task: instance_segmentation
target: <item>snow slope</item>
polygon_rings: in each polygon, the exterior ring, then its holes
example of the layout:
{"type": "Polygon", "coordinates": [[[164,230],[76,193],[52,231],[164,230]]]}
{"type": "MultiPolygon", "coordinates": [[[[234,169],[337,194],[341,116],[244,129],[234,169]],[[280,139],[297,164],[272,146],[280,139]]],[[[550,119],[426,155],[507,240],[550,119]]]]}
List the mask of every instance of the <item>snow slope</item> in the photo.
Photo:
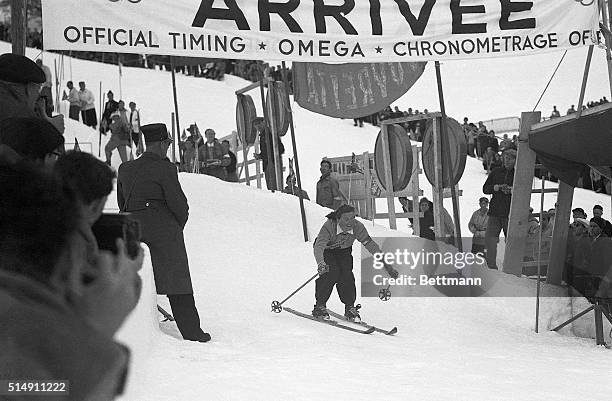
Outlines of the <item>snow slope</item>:
{"type": "MultiPolygon", "coordinates": [[[[558,334],[545,331],[583,309],[585,301],[547,298],[542,300],[540,334],[534,334],[534,298],[393,298],[386,304],[375,298],[361,298],[364,319],[385,327],[397,325],[400,332],[394,337],[348,333],[284,313],[272,315],[269,302],[282,299],[313,274],[312,244],[303,242],[297,198],[219,181],[210,177],[180,174],[181,182],[190,202],[190,217],[185,234],[196,300],[204,328],[214,336],[210,344],[183,342],[174,324],[165,322],[156,332],[151,292],[143,294],[143,300],[119,335],[134,351],[126,400],[363,400],[370,399],[399,400],[609,400],[612,388],[609,378],[610,351],[594,346],[593,340],[571,336],[592,334],[591,318],[582,318],[574,328],[558,334]]],[[[305,188],[313,197],[319,162],[322,156],[337,156],[372,151],[377,130],[372,127],[354,128],[349,120],[336,120],[306,112],[294,104],[298,147],[305,188]]],[[[196,120],[201,128],[212,126],[221,137],[234,129],[235,90],[248,84],[230,75],[223,83],[177,75],[177,79],[182,126],[196,120]]],[[[169,72],[124,68],[122,86],[125,99],[138,102],[144,123],[170,120],[172,103],[169,72]]],[[[486,177],[479,162],[469,158],[462,181],[461,220],[464,233],[486,177]]],[[[73,81],[86,80],[97,95],[97,81],[118,93],[117,66],[71,60],[73,81]]],[[[450,115],[498,117],[496,102],[471,102],[472,95],[446,97],[450,115]]],[[[77,137],[82,145],[97,153],[97,132],[67,120],[66,138],[77,137]]],[[[590,211],[594,202],[603,204],[609,219],[610,197],[577,189],[574,204],[590,211]]],[[[528,101],[517,111],[532,108],[522,89],[509,80],[502,90],[491,95],[512,105],[515,95],[528,101]]],[[[316,235],[327,211],[309,202],[306,206],[310,239],[316,235]]],[[[520,295],[535,294],[534,283],[492,272],[504,285],[512,285],[520,295]]],[[[314,289],[312,283],[287,303],[306,312],[312,307],[314,289]]],[[[426,107],[436,91],[432,81],[427,88],[405,95],[426,107]]],[[[372,236],[399,235],[380,226],[365,223],[372,236]]],[[[498,75],[481,73],[483,87],[500,83],[498,75]]],[[[603,97],[607,83],[587,95],[587,99],[603,97]]],[[[562,99],[574,96],[569,90],[554,100],[561,110],[562,99]]],[[[334,293],[328,306],[339,311],[341,306],[334,293]]],[[[356,265],[354,270],[359,283],[358,249],[355,245],[356,265]]],[[[447,87],[461,88],[465,82],[449,81],[447,87]]],[[[150,279],[151,265],[146,261],[143,274],[150,279]]],[[[50,65],[55,55],[45,54],[45,62],[50,65]]],[[[168,310],[167,299],[159,297],[158,302],[168,310]]],[[[117,208],[111,197],[107,209],[117,208]]],[[[8,45],[0,43],[0,51],[8,51],[8,45]]]]}

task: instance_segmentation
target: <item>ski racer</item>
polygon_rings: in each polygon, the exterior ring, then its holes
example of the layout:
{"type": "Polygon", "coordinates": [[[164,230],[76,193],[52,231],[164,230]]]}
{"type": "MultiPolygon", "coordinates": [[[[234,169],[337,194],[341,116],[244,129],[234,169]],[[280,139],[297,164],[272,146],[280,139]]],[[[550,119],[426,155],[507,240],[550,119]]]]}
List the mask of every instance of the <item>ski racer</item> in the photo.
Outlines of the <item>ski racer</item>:
{"type": "MultiPolygon", "coordinates": [[[[312,312],[313,317],[320,319],[331,319],[325,305],[335,285],[341,301],[345,306],[345,316],[347,320],[357,322],[361,321],[358,309],[354,305],[356,294],[355,279],[352,271],[353,267],[352,246],[355,240],[360,241],[371,254],[382,252],[380,248],[370,237],[364,225],[355,219],[355,208],[345,204],[326,216],[328,220],[323,225],[314,243],[314,255],[317,263],[319,275],[316,281],[315,292],[316,303],[312,312]]],[[[392,278],[398,278],[398,273],[392,266],[385,264],[385,269],[392,278]]]]}

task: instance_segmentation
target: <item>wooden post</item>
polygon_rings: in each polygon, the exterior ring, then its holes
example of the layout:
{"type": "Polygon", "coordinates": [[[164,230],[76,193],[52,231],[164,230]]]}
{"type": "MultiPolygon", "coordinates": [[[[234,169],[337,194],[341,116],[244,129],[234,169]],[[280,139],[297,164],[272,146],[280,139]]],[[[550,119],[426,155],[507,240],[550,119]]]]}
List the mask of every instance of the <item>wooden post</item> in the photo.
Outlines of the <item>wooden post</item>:
{"type": "Polygon", "coordinates": [[[11,30],[12,52],[14,54],[25,56],[27,28],[27,0],[11,0],[11,30]]]}
{"type": "Polygon", "coordinates": [[[245,173],[246,183],[247,186],[250,186],[250,175],[248,165],[248,146],[246,142],[246,131],[243,136],[241,136],[242,149],[243,161],[243,169],[245,173]]]}
{"type": "MultiPolygon", "coordinates": [[[[604,34],[604,38],[606,46],[606,54],[607,66],[609,82],[610,91],[612,95],[612,53],[610,49],[612,45],[612,41],[609,35],[604,34]]],[[[605,6],[605,2],[602,0],[600,0],[599,6],[601,10],[602,16],[602,20],[605,27],[610,28],[610,17],[608,8],[605,6]]]]}
{"type": "Polygon", "coordinates": [[[365,189],[366,203],[366,213],[367,219],[374,220],[374,213],[372,204],[373,200],[372,193],[372,177],[370,173],[370,167],[369,169],[370,161],[370,157],[369,152],[364,152],[363,155],[364,167],[363,167],[365,183],[366,187],[365,189]]]}
{"type": "MultiPolygon", "coordinates": [[[[300,190],[299,197],[300,210],[302,222],[305,243],[308,241],[308,235],[307,224],[304,206],[304,200],[302,194],[301,176],[300,171],[298,157],[297,146],[295,136],[295,132],[292,112],[289,94],[289,87],[287,75],[287,71],[285,61],[282,61],[282,77],[285,89],[285,100],[288,106],[287,117],[289,120],[289,125],[291,136],[293,153],[293,157],[298,188],[300,190]]],[[[281,191],[282,189],[282,183],[281,185],[281,191]]]]}
{"type": "Polygon", "coordinates": [[[268,88],[268,96],[269,98],[268,109],[272,142],[273,153],[274,169],[276,185],[276,189],[282,192],[283,184],[283,175],[281,165],[281,159],[279,155],[279,145],[278,128],[276,122],[276,116],[279,111],[275,108],[276,102],[276,92],[277,90],[275,81],[269,81],[268,88]]]}
{"type": "Polygon", "coordinates": [[[381,125],[382,138],[381,144],[382,144],[384,164],[386,188],[386,194],[390,228],[395,230],[397,227],[395,211],[393,182],[391,170],[390,153],[388,131],[388,125],[383,122],[381,125]]]}
{"type": "Polygon", "coordinates": [[[435,166],[434,177],[434,185],[432,186],[433,192],[434,225],[434,229],[436,240],[444,239],[444,229],[441,218],[443,207],[443,183],[442,179],[443,175],[442,166],[442,160],[440,130],[440,119],[436,116],[433,120],[433,130],[434,162],[435,166]]]}
{"type": "Polygon", "coordinates": [[[563,271],[565,266],[565,260],[567,249],[567,240],[569,228],[568,222],[571,216],[571,208],[574,191],[574,187],[559,180],[559,190],[557,200],[557,204],[553,229],[553,234],[546,281],[551,284],[561,284],[563,271]]]}
{"type": "Polygon", "coordinates": [[[522,263],[525,251],[528,218],[536,157],[535,152],[529,147],[528,140],[529,133],[533,124],[539,122],[541,118],[541,112],[524,112],[521,116],[521,123],[519,135],[519,141],[512,190],[511,206],[509,216],[507,235],[505,239],[505,251],[503,265],[503,272],[520,276],[522,273],[522,263]]]}
{"type": "MultiPolygon", "coordinates": [[[[176,132],[181,133],[179,118],[179,112],[177,96],[176,85],[175,66],[174,61],[174,57],[172,56],[170,57],[171,63],[171,71],[172,81],[173,95],[174,105],[176,120],[176,132]]],[[[196,155],[198,152],[198,144],[196,144],[195,149],[196,155]]],[[[199,170],[199,165],[198,168],[199,170]]]]}
{"type": "Polygon", "coordinates": [[[176,164],[176,158],[175,154],[176,150],[176,140],[177,136],[175,130],[175,114],[171,112],[171,117],[172,129],[171,129],[173,141],[172,142],[172,162],[176,164]]]}
{"type": "Polygon", "coordinates": [[[590,45],[588,50],[586,63],[583,75],[583,79],[582,82],[578,108],[575,118],[577,119],[581,117],[582,112],[585,92],[591,63],[593,52],[594,46],[590,45]]]}
{"type": "MultiPolygon", "coordinates": [[[[256,184],[258,189],[262,189],[261,174],[261,164],[259,160],[255,160],[256,172],[256,184]]],[[[254,152],[256,153],[260,153],[259,140],[257,137],[254,146],[254,152]]],[[[245,160],[245,163],[247,163],[247,160],[245,160]]]]}
{"type": "MultiPolygon", "coordinates": [[[[441,78],[440,65],[439,61],[436,61],[435,64],[439,102],[442,114],[441,123],[441,139],[440,144],[443,164],[447,165],[446,171],[447,171],[450,188],[451,192],[454,216],[456,245],[459,251],[462,252],[461,228],[460,225],[459,206],[456,188],[451,181],[453,181],[450,156],[450,144],[448,136],[446,118],[445,105],[441,78]]],[[[438,209],[438,213],[443,213],[443,209],[438,209]]],[[[442,168],[442,172],[444,173],[444,168],[442,168]]],[[[441,184],[441,188],[443,189],[443,184],[441,184]]]]}
{"type": "Polygon", "coordinates": [[[420,220],[419,197],[420,190],[419,181],[419,175],[421,171],[419,161],[419,154],[418,147],[415,145],[412,146],[413,158],[413,175],[411,179],[412,193],[413,225],[413,235],[418,236],[420,235],[420,220]]]}

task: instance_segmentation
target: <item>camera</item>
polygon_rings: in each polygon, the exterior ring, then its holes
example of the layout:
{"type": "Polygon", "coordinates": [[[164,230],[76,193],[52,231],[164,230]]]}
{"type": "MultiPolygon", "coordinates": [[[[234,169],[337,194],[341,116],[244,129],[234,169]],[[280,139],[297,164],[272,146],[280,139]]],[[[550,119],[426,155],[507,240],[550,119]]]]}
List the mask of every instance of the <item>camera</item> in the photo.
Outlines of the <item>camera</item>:
{"type": "Polygon", "coordinates": [[[99,249],[110,251],[117,255],[116,239],[121,238],[125,241],[128,256],[133,259],[137,257],[140,247],[140,241],[141,235],[139,222],[131,217],[129,213],[105,213],[93,224],[92,229],[93,233],[97,241],[99,249]]]}

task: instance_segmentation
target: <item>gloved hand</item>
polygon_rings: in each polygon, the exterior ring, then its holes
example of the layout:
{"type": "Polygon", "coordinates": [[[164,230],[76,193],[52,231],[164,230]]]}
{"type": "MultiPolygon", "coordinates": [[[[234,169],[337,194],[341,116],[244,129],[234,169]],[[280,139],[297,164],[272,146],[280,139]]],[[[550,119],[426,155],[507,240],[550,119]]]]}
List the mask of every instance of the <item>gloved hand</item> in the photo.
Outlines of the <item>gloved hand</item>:
{"type": "Polygon", "coordinates": [[[387,273],[391,278],[396,279],[399,277],[399,274],[397,270],[395,269],[390,265],[385,263],[384,266],[384,268],[387,273]]]}
{"type": "Polygon", "coordinates": [[[328,272],[329,272],[329,267],[325,262],[321,262],[318,264],[318,268],[317,268],[319,276],[320,276],[328,272]]]}

